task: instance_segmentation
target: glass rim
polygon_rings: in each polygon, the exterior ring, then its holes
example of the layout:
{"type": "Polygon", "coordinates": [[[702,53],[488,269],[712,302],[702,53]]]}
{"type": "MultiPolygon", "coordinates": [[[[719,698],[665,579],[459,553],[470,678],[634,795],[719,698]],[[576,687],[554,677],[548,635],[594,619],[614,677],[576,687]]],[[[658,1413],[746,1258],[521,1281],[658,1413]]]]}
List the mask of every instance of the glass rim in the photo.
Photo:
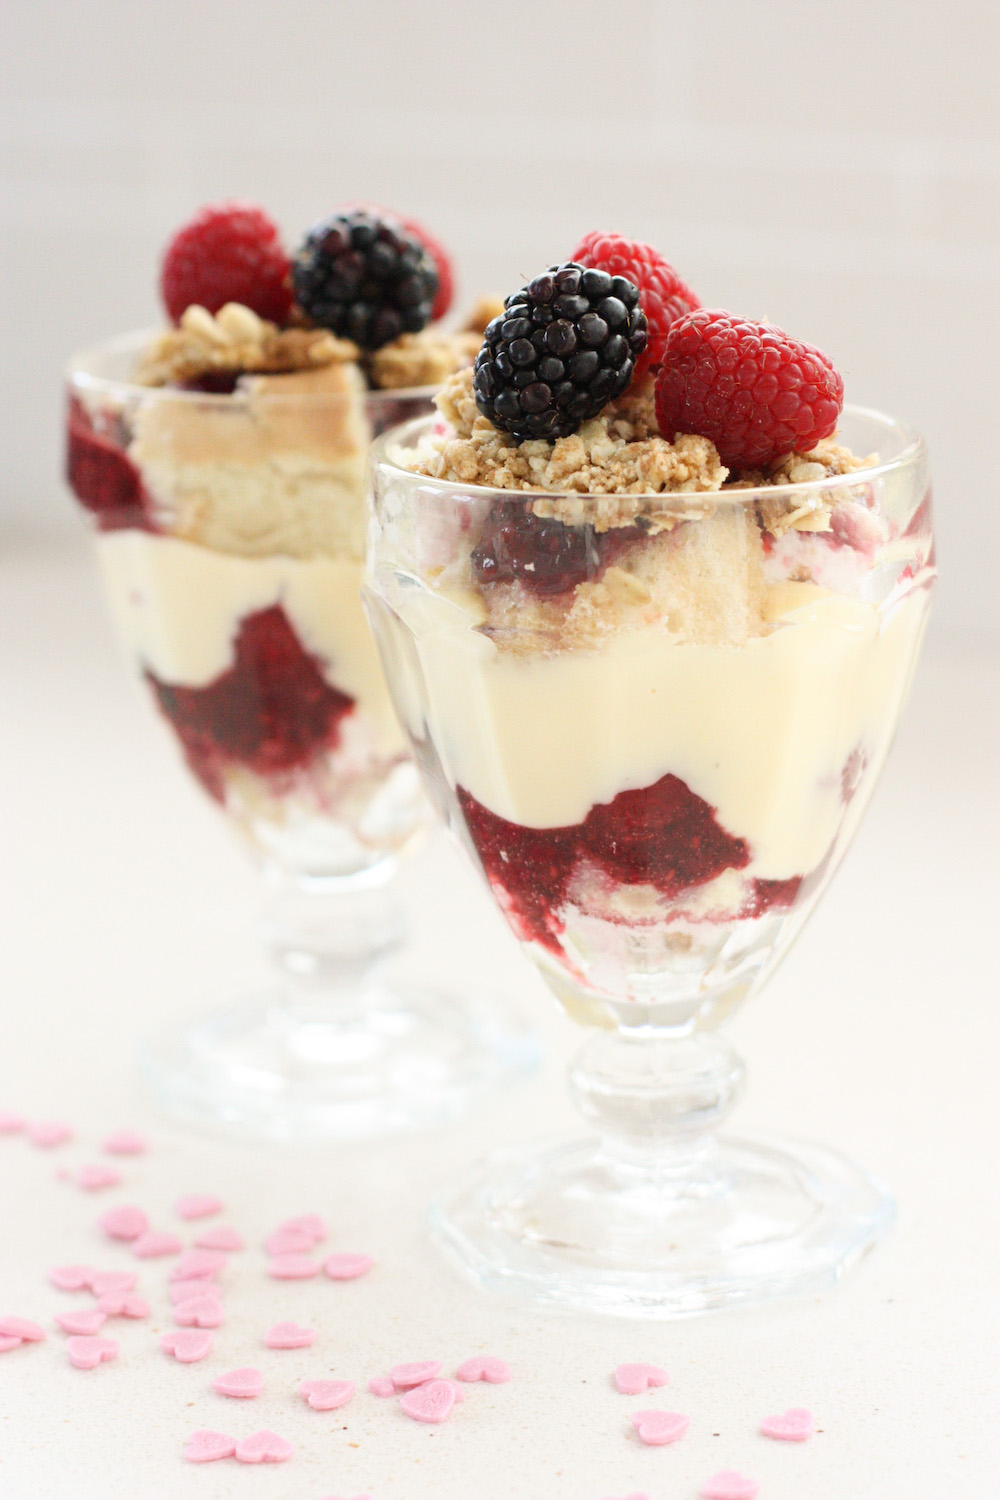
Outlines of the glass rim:
{"type": "MultiPolygon", "coordinates": [[[[100,359],[117,354],[137,353],[165,330],[162,326],[117,335],[78,351],[71,356],[64,368],[64,378],[73,389],[111,396],[189,402],[226,409],[236,398],[246,400],[246,392],[218,393],[168,386],[155,386],[97,373],[90,367],[100,359]]],[[[423,386],[380,388],[367,388],[364,393],[365,401],[416,400],[432,400],[440,387],[434,384],[423,386]]],[[[268,391],[258,398],[269,402],[326,403],[346,400],[346,392],[268,391]]],[[[240,371],[247,376],[275,377],[287,373],[303,373],[299,371],[268,372],[240,371]]]]}
{"type": "Polygon", "coordinates": [[[390,457],[389,449],[428,431],[436,416],[424,415],[389,428],[374,440],[369,451],[372,470],[384,469],[419,484],[469,499],[485,496],[507,500],[533,500],[542,497],[606,504],[617,499],[655,502],[660,508],[711,501],[745,505],[765,497],[805,496],[816,492],[847,488],[916,466],[927,454],[926,441],[916,429],[871,407],[846,402],[841,415],[871,420],[902,444],[895,457],[845,473],[783,484],[711,490],[642,492],[624,491],[601,493],[563,489],[508,489],[439,478],[412,470],[390,457]]]}

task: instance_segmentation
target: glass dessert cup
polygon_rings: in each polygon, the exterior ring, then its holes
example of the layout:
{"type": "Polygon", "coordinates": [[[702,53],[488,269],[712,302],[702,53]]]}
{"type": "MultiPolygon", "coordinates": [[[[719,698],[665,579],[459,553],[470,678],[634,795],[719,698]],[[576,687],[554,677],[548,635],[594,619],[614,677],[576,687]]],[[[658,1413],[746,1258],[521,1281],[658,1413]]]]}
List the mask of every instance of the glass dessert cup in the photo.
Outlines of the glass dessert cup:
{"type": "Polygon", "coordinates": [[[450,1118],[485,1087],[533,1061],[533,1046],[517,1024],[487,997],[459,998],[383,977],[384,962],[401,949],[406,928],[392,882],[400,859],[426,826],[425,800],[390,703],[361,602],[365,463],[372,432],[430,408],[431,390],[365,391],[354,364],[276,376],[252,376],[228,394],[135,385],[128,379],[149,334],[116,340],[73,361],[69,374],[68,459],[70,483],[93,522],[96,546],[115,625],[199,784],[241,834],[261,864],[267,893],[262,936],[282,978],[270,989],[172,1029],[145,1050],[144,1065],[161,1101],[177,1115],[279,1139],[378,1135],[450,1118]]]}
{"type": "Polygon", "coordinates": [[[882,1187],[837,1152],[810,1145],[758,1142],[718,1133],[742,1089],[743,1064],[718,1028],[771,973],[815,906],[853,834],[884,762],[914,668],[934,576],[927,461],[922,441],[876,412],[847,408],[837,440],[880,459],[854,472],[779,486],[645,496],[543,495],[449,483],[412,471],[413,450],[426,451],[429,423],[417,420],[373,448],[374,508],[366,595],[391,690],[436,807],[477,862],[511,927],[570,1016],[593,1030],[569,1071],[570,1091],[595,1137],[547,1148],[529,1145],[493,1157],[431,1211],[436,1235],[477,1282],[546,1304],[644,1317],[671,1317],[822,1288],[848,1269],[891,1222],[894,1206],[882,1187]],[[534,545],[539,581],[492,583],[482,558],[519,560],[522,580],[534,545]]]}

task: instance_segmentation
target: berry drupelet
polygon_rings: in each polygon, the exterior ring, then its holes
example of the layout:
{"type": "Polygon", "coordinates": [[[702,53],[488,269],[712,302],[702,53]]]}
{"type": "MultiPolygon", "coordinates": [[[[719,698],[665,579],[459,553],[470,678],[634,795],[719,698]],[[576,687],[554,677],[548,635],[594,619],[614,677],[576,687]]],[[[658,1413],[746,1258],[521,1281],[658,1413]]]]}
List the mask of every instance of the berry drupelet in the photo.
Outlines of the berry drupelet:
{"type": "Polygon", "coordinates": [[[337,213],[310,230],[293,263],[293,280],[298,303],[314,323],[354,342],[367,351],[378,349],[406,332],[417,333],[429,322],[439,287],[437,269],[423,242],[397,221],[363,210],[337,213]]]}
{"type": "Polygon", "coordinates": [[[486,327],[483,346],[475,362],[474,388],[477,407],[496,427],[510,433],[517,440],[562,438],[575,432],[627,388],[647,338],[646,318],[639,305],[639,287],[625,278],[570,262],[551,268],[505,300],[505,312],[486,327]]]}

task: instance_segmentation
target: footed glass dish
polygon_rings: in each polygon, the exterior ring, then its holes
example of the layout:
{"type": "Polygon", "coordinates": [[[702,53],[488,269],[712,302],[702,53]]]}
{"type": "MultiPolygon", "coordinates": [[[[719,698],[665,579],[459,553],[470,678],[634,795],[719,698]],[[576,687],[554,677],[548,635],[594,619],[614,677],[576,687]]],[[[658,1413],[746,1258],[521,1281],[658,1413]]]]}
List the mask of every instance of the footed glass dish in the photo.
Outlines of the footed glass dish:
{"type": "Polygon", "coordinates": [[[877,412],[846,408],[837,441],[873,458],[848,473],[792,469],[791,482],[700,493],[546,495],[445,482],[411,470],[415,450],[428,451],[429,421],[417,421],[376,443],[367,598],[390,689],[435,806],[478,864],[503,914],[568,1014],[591,1031],[570,1071],[570,1090],[593,1135],[567,1145],[522,1148],[493,1157],[432,1209],[436,1234],[475,1280],[546,1304],[663,1318],[821,1288],[840,1276],[888,1226],[894,1210],[888,1194],[860,1168],[827,1147],[740,1139],[721,1130],[740,1094],[744,1068],[719,1027],[767,979],[813,910],[858,825],[889,748],[914,668],[934,576],[928,465],[922,440],[877,412]]]}
{"type": "Polygon", "coordinates": [[[267,992],[228,1004],[163,1036],[145,1052],[146,1070],[163,1104],[180,1116],[280,1139],[377,1135],[450,1118],[485,1087],[531,1063],[535,1047],[516,1021],[487,996],[458,997],[384,979],[382,962],[401,948],[405,925],[392,883],[398,863],[427,822],[418,778],[393,712],[361,601],[366,456],[373,432],[430,409],[431,389],[366,391],[355,364],[231,379],[225,391],[137,385],[131,375],[152,336],[137,333],[74,359],[68,375],[68,479],[93,525],[97,552],[117,630],[199,784],[245,840],[262,868],[267,896],[262,937],[281,975],[267,992]]]}

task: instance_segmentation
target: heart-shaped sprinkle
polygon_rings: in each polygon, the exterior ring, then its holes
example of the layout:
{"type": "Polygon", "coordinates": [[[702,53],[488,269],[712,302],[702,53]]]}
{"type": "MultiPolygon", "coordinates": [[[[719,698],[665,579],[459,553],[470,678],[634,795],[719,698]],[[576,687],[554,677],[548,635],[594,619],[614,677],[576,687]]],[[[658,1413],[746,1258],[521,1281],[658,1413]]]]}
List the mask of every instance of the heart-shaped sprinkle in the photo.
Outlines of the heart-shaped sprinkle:
{"type": "Polygon", "coordinates": [[[315,1331],[291,1321],[281,1321],[272,1326],[264,1336],[264,1342],[267,1347],[274,1349],[295,1349],[308,1347],[312,1345],[316,1337],[315,1331]]]}
{"type": "Polygon", "coordinates": [[[145,1137],[138,1132],[129,1130],[121,1130],[110,1135],[103,1141],[101,1149],[108,1154],[119,1155],[132,1155],[144,1153],[148,1148],[148,1143],[145,1137]]]}
{"type": "Polygon", "coordinates": [[[652,1446],[662,1446],[679,1440],[687,1431],[690,1424],[690,1417],[678,1413],[656,1410],[647,1410],[632,1414],[631,1419],[639,1438],[644,1444],[652,1446]]]}
{"type": "Polygon", "coordinates": [[[613,1377],[616,1388],[621,1394],[634,1395],[641,1394],[650,1388],[666,1386],[669,1382],[668,1373],[658,1366],[650,1364],[631,1363],[618,1365],[613,1377]]]}
{"type": "Polygon", "coordinates": [[[206,1292],[200,1296],[194,1297],[174,1307],[174,1319],[176,1324],[182,1327],[195,1327],[205,1329],[214,1329],[220,1327],[224,1320],[224,1310],[218,1297],[206,1292]]]}
{"type": "Polygon", "coordinates": [[[138,1280],[137,1274],[133,1272],[113,1271],[102,1272],[94,1271],[90,1275],[88,1284],[94,1295],[99,1297],[108,1293],[117,1292],[126,1293],[134,1290],[138,1280]]]}
{"type": "Polygon", "coordinates": [[[390,1368],[388,1375],[397,1390],[401,1390],[416,1386],[435,1379],[441,1374],[442,1366],[441,1361],[420,1361],[398,1364],[390,1368]]]}
{"type": "Polygon", "coordinates": [[[223,1205],[221,1199],[214,1195],[202,1194],[187,1194],[178,1199],[174,1205],[176,1214],[183,1220],[193,1220],[209,1216],[221,1211],[223,1205]]]}
{"type": "Polygon", "coordinates": [[[50,1282],[60,1290],[71,1291],[88,1290],[92,1289],[92,1279],[96,1273],[93,1267],[85,1265],[65,1265],[51,1268],[48,1274],[50,1282]]]}
{"type": "Polygon", "coordinates": [[[163,1231],[148,1230],[136,1238],[132,1244],[133,1253],[139,1258],[146,1259],[177,1255],[183,1250],[183,1243],[179,1237],[169,1232],[163,1231]]]}
{"type": "Polygon", "coordinates": [[[88,1164],[80,1167],[76,1174],[76,1181],[81,1188],[88,1191],[95,1191],[118,1185],[121,1181],[121,1174],[114,1168],[101,1164],[88,1164]]]}
{"type": "Polygon", "coordinates": [[[299,1232],[310,1235],[315,1243],[326,1238],[328,1233],[327,1225],[320,1215],[312,1213],[290,1217],[282,1222],[277,1226],[278,1231],[299,1232]]]}
{"type": "Polygon", "coordinates": [[[12,1111],[0,1110],[0,1134],[11,1134],[20,1132],[25,1128],[26,1122],[24,1117],[12,1111]]]}
{"type": "Polygon", "coordinates": [[[219,1295],[219,1289],[215,1283],[207,1279],[185,1279],[187,1280],[171,1281],[168,1285],[168,1294],[172,1305],[176,1306],[195,1297],[207,1294],[219,1295]]]}
{"type": "Polygon", "coordinates": [[[100,1336],[71,1336],[67,1341],[67,1349],[70,1361],[75,1367],[82,1369],[92,1369],[102,1362],[111,1360],[117,1357],[120,1346],[116,1340],[100,1336]]]}
{"type": "Polygon", "coordinates": [[[260,1430],[241,1440],[236,1447],[236,1458],[242,1463],[277,1463],[286,1461],[292,1457],[293,1449],[289,1442],[274,1432],[266,1430],[260,1430]]]}
{"type": "Polygon", "coordinates": [[[264,1384],[263,1376],[260,1370],[253,1367],[239,1367],[217,1376],[212,1382],[213,1389],[224,1396],[235,1398],[248,1399],[259,1396],[263,1390],[264,1384]]]}
{"type": "Polygon", "coordinates": [[[452,1381],[433,1379],[407,1390],[400,1400],[400,1405],[406,1415],[417,1421],[436,1424],[445,1421],[450,1414],[456,1401],[456,1394],[452,1381]]]}
{"type": "Polygon", "coordinates": [[[345,1252],[330,1254],[323,1262],[323,1268],[327,1276],[335,1280],[346,1280],[355,1279],[366,1274],[372,1269],[374,1262],[370,1256],[364,1254],[345,1252]]]}
{"type": "Polygon", "coordinates": [[[805,1408],[793,1407],[782,1413],[765,1417],[761,1424],[760,1430],[763,1435],[773,1439],[785,1441],[804,1441],[810,1437],[814,1430],[814,1420],[812,1412],[805,1408]]]}
{"type": "Polygon", "coordinates": [[[389,1375],[379,1375],[371,1378],[368,1383],[368,1390],[376,1396],[384,1398],[396,1395],[396,1387],[389,1375]]]}
{"type": "Polygon", "coordinates": [[[98,1309],[80,1309],[56,1315],[55,1321],[64,1332],[75,1335],[95,1335],[107,1320],[106,1314],[98,1309]]]}
{"type": "Polygon", "coordinates": [[[505,1383],[511,1379],[511,1371],[509,1365],[502,1359],[490,1356],[475,1356],[463,1362],[455,1372],[458,1380],[468,1382],[482,1381],[495,1384],[505,1383]]]}
{"type": "Polygon", "coordinates": [[[110,1238],[125,1242],[135,1241],[149,1230],[149,1220],[147,1214],[137,1205],[121,1204],[107,1211],[98,1221],[99,1225],[110,1238]]]}
{"type": "Polygon", "coordinates": [[[236,1440],[224,1434],[209,1430],[198,1430],[192,1435],[183,1451],[183,1456],[190,1461],[199,1463],[215,1461],[233,1456],[236,1451],[236,1440]]]}
{"type": "Polygon", "coordinates": [[[202,1249],[223,1252],[241,1251],[244,1247],[244,1240],[238,1231],[233,1227],[224,1225],[218,1225],[204,1230],[194,1239],[195,1246],[202,1249]]]}
{"type": "Polygon", "coordinates": [[[21,1340],[30,1342],[43,1341],[47,1336],[43,1327],[34,1321],[17,1316],[5,1316],[0,1318],[0,1336],[9,1337],[15,1337],[21,1340]]]}
{"type": "Polygon", "coordinates": [[[316,1242],[315,1237],[307,1232],[300,1231],[278,1230],[268,1235],[263,1243],[268,1255],[275,1256],[287,1254],[309,1254],[314,1250],[316,1242]]]}
{"type": "Polygon", "coordinates": [[[333,1410],[347,1404],[355,1394],[355,1383],[348,1380],[306,1380],[299,1383],[298,1390],[313,1409],[321,1411],[333,1410]]]}
{"type": "Polygon", "coordinates": [[[50,1148],[64,1143],[73,1138],[73,1129],[69,1124],[59,1121],[42,1121],[28,1124],[26,1133],[31,1142],[39,1147],[50,1148]]]}
{"type": "Polygon", "coordinates": [[[23,1342],[19,1337],[0,1335],[0,1354],[8,1352],[21,1346],[23,1342]]]}
{"type": "Polygon", "coordinates": [[[168,1331],[162,1334],[160,1340],[161,1348],[167,1353],[173,1355],[179,1363],[194,1363],[206,1357],[213,1347],[214,1337],[213,1332],[191,1329],[168,1331]]]}
{"type": "Polygon", "coordinates": [[[699,1493],[706,1500],[754,1500],[759,1491],[759,1484],[754,1480],[736,1470],[724,1470],[717,1473],[704,1482],[699,1493]]]}
{"type": "Polygon", "coordinates": [[[228,1263],[227,1256],[219,1251],[208,1249],[191,1249],[184,1252],[170,1273],[169,1280],[174,1281],[189,1279],[210,1279],[226,1268],[228,1263]]]}
{"type": "Polygon", "coordinates": [[[109,1317],[125,1317],[135,1319],[147,1318],[150,1314],[150,1306],[144,1298],[134,1293],[119,1291],[109,1291],[98,1298],[97,1307],[99,1311],[109,1317]]]}
{"type": "Polygon", "coordinates": [[[319,1275],[320,1263],[310,1256],[296,1253],[286,1253],[274,1256],[269,1262],[268,1272],[274,1279],[306,1279],[319,1275]]]}

